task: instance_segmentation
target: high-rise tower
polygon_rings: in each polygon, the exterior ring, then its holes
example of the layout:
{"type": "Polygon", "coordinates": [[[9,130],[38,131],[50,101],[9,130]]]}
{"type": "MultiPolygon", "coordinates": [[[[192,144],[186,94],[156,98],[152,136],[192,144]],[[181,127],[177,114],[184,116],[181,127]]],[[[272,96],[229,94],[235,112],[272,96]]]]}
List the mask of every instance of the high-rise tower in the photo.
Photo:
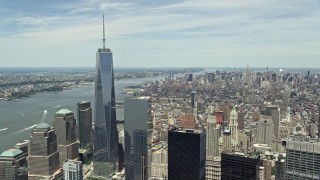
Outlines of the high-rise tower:
{"type": "Polygon", "coordinates": [[[256,142],[262,144],[271,144],[274,132],[274,125],[271,117],[267,116],[262,116],[260,121],[259,122],[257,132],[257,137],[256,142]]]}
{"type": "Polygon", "coordinates": [[[243,179],[259,180],[259,176],[260,154],[256,153],[248,154],[239,153],[241,152],[226,151],[221,154],[221,179],[226,180],[243,179]]]}
{"type": "Polygon", "coordinates": [[[168,179],[173,180],[192,179],[205,180],[206,148],[206,130],[197,130],[177,128],[174,128],[168,131],[168,179]]]}
{"type": "Polygon", "coordinates": [[[94,175],[97,176],[108,177],[114,173],[117,169],[118,165],[118,133],[116,125],[115,93],[114,84],[113,59],[111,49],[105,48],[104,17],[103,19],[103,48],[100,48],[96,54],[96,66],[95,89],[95,101],[94,132],[94,152],[93,159],[94,175]]]}
{"type": "Polygon", "coordinates": [[[220,125],[217,125],[216,117],[214,116],[209,116],[207,120],[206,139],[206,156],[209,157],[219,156],[219,140],[221,132],[220,129],[220,125]]]}
{"type": "Polygon", "coordinates": [[[57,138],[57,145],[59,153],[59,164],[62,169],[63,162],[68,159],[72,159],[73,160],[78,159],[78,155],[79,145],[76,138],[76,121],[74,117],[74,113],[72,111],[65,109],[61,109],[61,110],[55,113],[53,123],[57,138]]]}
{"type": "Polygon", "coordinates": [[[234,107],[230,114],[230,125],[229,125],[231,133],[231,141],[233,149],[237,149],[238,141],[238,136],[239,138],[238,131],[238,114],[235,108],[236,107],[234,107]]]}
{"type": "Polygon", "coordinates": [[[246,74],[246,81],[249,85],[250,81],[250,73],[249,66],[247,63],[246,74]]]}
{"type": "Polygon", "coordinates": [[[54,129],[45,123],[41,123],[36,126],[32,131],[30,136],[29,149],[28,153],[29,155],[28,165],[29,173],[29,180],[36,180],[40,179],[44,177],[52,177],[59,176],[57,172],[59,171],[59,153],[57,147],[57,137],[54,129]]]}
{"type": "Polygon", "coordinates": [[[91,151],[92,149],[92,139],[93,134],[92,125],[92,110],[90,102],[81,102],[77,103],[78,123],[78,131],[79,135],[78,136],[80,144],[80,149],[83,151],[91,151]]]}
{"type": "Polygon", "coordinates": [[[125,159],[126,179],[128,180],[135,179],[144,180],[148,179],[147,169],[148,161],[148,129],[149,109],[149,105],[150,97],[129,97],[125,99],[124,104],[125,131],[125,159]]]}

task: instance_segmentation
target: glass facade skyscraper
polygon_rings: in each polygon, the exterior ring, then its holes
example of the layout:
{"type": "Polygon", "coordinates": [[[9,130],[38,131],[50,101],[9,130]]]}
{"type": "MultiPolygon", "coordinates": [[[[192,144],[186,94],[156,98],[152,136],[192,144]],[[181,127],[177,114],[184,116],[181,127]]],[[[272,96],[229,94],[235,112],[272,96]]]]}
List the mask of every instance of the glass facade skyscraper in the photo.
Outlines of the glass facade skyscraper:
{"type": "Polygon", "coordinates": [[[148,131],[149,109],[149,103],[150,97],[129,97],[125,99],[124,104],[125,131],[125,160],[126,180],[133,180],[138,179],[147,180],[148,178],[147,168],[148,166],[148,131]]]}
{"type": "Polygon", "coordinates": [[[79,135],[78,136],[80,144],[80,149],[83,150],[87,150],[91,151],[92,149],[92,135],[93,137],[92,130],[92,112],[91,103],[89,102],[81,102],[77,103],[78,122],[78,126],[79,132],[78,130],[79,135]]]}
{"type": "Polygon", "coordinates": [[[239,152],[230,151],[226,151],[221,154],[221,179],[226,180],[242,179],[253,180],[259,180],[260,155],[259,153],[246,154],[239,152]]]}
{"type": "Polygon", "coordinates": [[[113,174],[113,172],[117,171],[118,165],[118,133],[116,125],[115,93],[114,84],[113,60],[112,56],[112,52],[108,48],[102,47],[96,54],[96,66],[95,89],[95,107],[94,116],[94,152],[93,157],[94,175],[97,176],[108,177],[113,174]]]}
{"type": "Polygon", "coordinates": [[[174,128],[168,131],[168,179],[173,180],[182,180],[186,179],[201,180],[205,180],[205,173],[206,151],[206,130],[199,130],[176,128],[174,128]]]}

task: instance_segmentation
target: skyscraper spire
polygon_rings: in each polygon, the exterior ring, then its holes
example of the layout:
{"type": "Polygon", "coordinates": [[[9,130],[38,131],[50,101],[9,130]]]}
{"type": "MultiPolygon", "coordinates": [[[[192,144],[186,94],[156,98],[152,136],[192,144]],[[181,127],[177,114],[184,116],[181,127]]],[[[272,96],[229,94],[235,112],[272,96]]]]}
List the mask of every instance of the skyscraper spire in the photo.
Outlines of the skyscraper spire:
{"type": "Polygon", "coordinates": [[[103,15],[103,51],[105,48],[105,31],[104,18],[104,13],[103,15]]]}

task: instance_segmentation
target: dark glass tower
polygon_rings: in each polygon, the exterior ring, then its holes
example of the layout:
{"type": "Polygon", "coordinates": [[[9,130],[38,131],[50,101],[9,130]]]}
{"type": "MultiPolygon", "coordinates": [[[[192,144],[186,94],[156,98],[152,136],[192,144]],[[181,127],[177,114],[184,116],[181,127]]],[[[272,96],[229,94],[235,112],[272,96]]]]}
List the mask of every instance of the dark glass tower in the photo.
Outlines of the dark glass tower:
{"type": "Polygon", "coordinates": [[[118,133],[116,125],[115,93],[114,85],[114,81],[113,62],[112,53],[109,49],[105,48],[105,39],[103,34],[103,48],[99,49],[96,55],[96,66],[95,89],[95,99],[94,134],[94,153],[93,157],[94,175],[97,176],[108,177],[113,174],[113,172],[117,171],[118,165],[118,133]]]}
{"type": "Polygon", "coordinates": [[[181,129],[175,128],[168,131],[168,179],[173,180],[183,180],[187,179],[198,180],[205,180],[205,172],[206,150],[206,134],[205,130],[201,130],[181,129]]]}
{"type": "Polygon", "coordinates": [[[77,102],[78,121],[79,135],[78,135],[80,143],[80,149],[83,150],[87,150],[91,151],[92,149],[92,141],[93,137],[92,128],[92,112],[91,103],[89,102],[79,102],[78,104],[77,102]]]}
{"type": "Polygon", "coordinates": [[[258,180],[259,178],[260,154],[256,153],[250,154],[246,154],[235,152],[225,152],[221,154],[221,179],[226,180],[242,179],[251,180],[258,180]]]}

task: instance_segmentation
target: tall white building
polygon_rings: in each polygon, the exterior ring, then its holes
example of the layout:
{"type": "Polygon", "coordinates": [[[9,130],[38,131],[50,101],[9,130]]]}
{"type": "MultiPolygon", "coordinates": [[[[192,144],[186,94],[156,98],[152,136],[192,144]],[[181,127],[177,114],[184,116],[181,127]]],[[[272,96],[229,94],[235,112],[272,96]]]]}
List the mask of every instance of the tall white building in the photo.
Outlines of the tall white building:
{"type": "Polygon", "coordinates": [[[257,138],[256,142],[260,144],[267,144],[271,145],[273,136],[274,134],[274,125],[271,117],[267,116],[262,116],[261,120],[259,121],[257,133],[257,138]]]}
{"type": "Polygon", "coordinates": [[[273,110],[271,111],[271,115],[274,126],[274,136],[277,138],[279,138],[280,130],[280,120],[281,116],[280,112],[280,108],[276,109],[278,110],[273,110]]]}
{"type": "Polygon", "coordinates": [[[206,160],[206,180],[220,180],[221,178],[221,157],[215,157],[210,159],[210,158],[206,160]]]}
{"type": "Polygon", "coordinates": [[[230,129],[226,128],[223,130],[223,140],[222,151],[228,151],[232,150],[231,134],[231,133],[230,129]]]}
{"type": "Polygon", "coordinates": [[[71,160],[67,160],[63,163],[64,179],[67,180],[81,180],[83,179],[82,162],[80,161],[71,160]]]}
{"type": "Polygon", "coordinates": [[[231,145],[233,149],[237,149],[238,143],[239,139],[238,141],[239,136],[238,131],[238,114],[235,108],[236,107],[234,107],[231,112],[230,115],[230,122],[229,127],[231,134],[231,145]]]}
{"type": "Polygon", "coordinates": [[[207,131],[206,142],[206,156],[212,157],[215,156],[219,156],[219,146],[220,130],[220,125],[217,125],[216,118],[215,116],[209,116],[207,120],[207,128],[206,133],[207,131]]]}
{"type": "Polygon", "coordinates": [[[157,145],[156,146],[152,148],[152,153],[151,172],[151,178],[154,179],[166,179],[168,176],[168,150],[167,145],[163,146],[157,145]]]}

